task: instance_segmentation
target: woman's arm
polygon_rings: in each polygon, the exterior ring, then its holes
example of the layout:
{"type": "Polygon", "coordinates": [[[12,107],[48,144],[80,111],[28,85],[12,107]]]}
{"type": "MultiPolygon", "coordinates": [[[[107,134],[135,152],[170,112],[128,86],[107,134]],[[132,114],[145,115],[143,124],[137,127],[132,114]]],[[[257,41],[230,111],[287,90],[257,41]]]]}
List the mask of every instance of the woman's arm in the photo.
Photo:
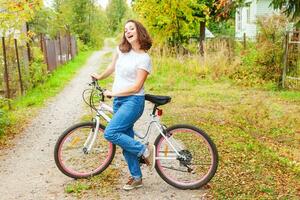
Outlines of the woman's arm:
{"type": "Polygon", "coordinates": [[[121,91],[116,93],[112,93],[112,92],[107,90],[104,94],[106,96],[128,96],[136,93],[140,91],[143,86],[146,79],[147,79],[148,73],[148,72],[142,69],[138,69],[137,72],[137,77],[136,81],[134,85],[121,91]]]}
{"type": "Polygon", "coordinates": [[[115,66],[117,58],[118,60],[118,55],[116,52],[113,56],[112,62],[110,64],[100,75],[96,73],[91,74],[92,77],[98,80],[101,80],[106,78],[112,74],[115,70],[115,66]]]}

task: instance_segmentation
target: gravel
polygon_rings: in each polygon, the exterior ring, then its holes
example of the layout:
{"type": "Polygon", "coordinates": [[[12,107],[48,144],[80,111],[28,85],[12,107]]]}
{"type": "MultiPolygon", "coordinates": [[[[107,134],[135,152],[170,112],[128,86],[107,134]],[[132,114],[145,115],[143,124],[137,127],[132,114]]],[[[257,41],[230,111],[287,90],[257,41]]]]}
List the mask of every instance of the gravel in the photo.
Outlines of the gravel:
{"type": "Polygon", "coordinates": [[[112,50],[105,47],[102,51],[94,52],[88,60],[84,67],[80,70],[76,76],[64,89],[61,93],[47,102],[44,108],[40,110],[36,118],[31,121],[28,126],[13,142],[13,148],[2,150],[0,158],[0,176],[2,180],[0,182],[0,199],[6,200],[11,199],[73,199],[74,197],[67,195],[64,191],[64,185],[73,180],[61,173],[56,167],[53,154],[55,143],[59,136],[65,129],[78,121],[83,113],[84,109],[81,93],[90,81],[90,74],[97,71],[101,60],[101,56],[107,52],[112,50]]]}
{"type": "MultiPolygon", "coordinates": [[[[12,141],[14,147],[2,150],[0,156],[0,176],[2,180],[0,182],[0,199],[6,200],[13,199],[35,200],[46,199],[77,199],[75,196],[65,193],[64,186],[69,183],[74,182],[74,180],[63,175],[56,167],[53,154],[55,143],[61,133],[68,127],[77,122],[85,111],[81,95],[82,92],[90,80],[90,73],[96,72],[101,62],[101,56],[106,53],[112,51],[110,47],[106,47],[101,51],[94,52],[85,65],[78,73],[74,79],[67,85],[61,93],[47,102],[43,109],[41,109],[35,118],[28,124],[27,128],[12,141]]],[[[119,150],[114,160],[121,172],[119,183],[115,189],[121,199],[157,200],[162,199],[204,199],[206,194],[206,190],[180,190],[173,187],[164,182],[158,175],[155,170],[151,172],[145,167],[142,168],[143,174],[143,181],[144,187],[130,191],[123,191],[122,188],[127,181],[129,175],[127,167],[119,150]]],[[[147,102],[145,112],[137,124],[137,129],[142,129],[149,114],[152,107],[147,102]]],[[[95,191],[89,190],[83,194],[80,199],[100,199],[95,191]]],[[[156,135],[152,132],[151,142],[154,142],[156,135]]],[[[108,194],[105,199],[111,199],[108,194]]],[[[115,199],[116,193],[111,196],[115,199]]]]}

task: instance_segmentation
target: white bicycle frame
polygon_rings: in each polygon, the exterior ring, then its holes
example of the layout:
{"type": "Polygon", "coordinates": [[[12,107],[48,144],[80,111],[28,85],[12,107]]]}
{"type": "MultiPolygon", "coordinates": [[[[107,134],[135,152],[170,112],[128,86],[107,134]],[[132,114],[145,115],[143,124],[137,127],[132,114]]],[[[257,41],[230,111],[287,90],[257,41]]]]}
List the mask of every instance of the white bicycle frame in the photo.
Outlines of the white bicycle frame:
{"type": "MultiPolygon", "coordinates": [[[[110,122],[111,118],[106,114],[107,112],[111,114],[113,114],[113,110],[111,106],[108,105],[101,101],[100,100],[100,105],[99,105],[97,110],[97,114],[95,118],[96,126],[94,130],[92,129],[89,134],[87,139],[84,145],[85,152],[88,153],[90,152],[95,141],[98,135],[99,128],[100,122],[100,117],[102,117],[105,121],[110,122]]],[[[169,159],[167,160],[181,158],[184,156],[180,154],[172,143],[164,133],[164,128],[160,123],[159,119],[157,115],[151,113],[150,116],[151,116],[151,120],[147,123],[147,132],[143,136],[139,134],[135,131],[135,135],[142,140],[142,143],[147,144],[148,144],[149,136],[149,131],[153,123],[159,132],[165,139],[170,146],[174,151],[176,154],[176,156],[166,157],[156,157],[156,160],[164,160],[169,159]]]]}

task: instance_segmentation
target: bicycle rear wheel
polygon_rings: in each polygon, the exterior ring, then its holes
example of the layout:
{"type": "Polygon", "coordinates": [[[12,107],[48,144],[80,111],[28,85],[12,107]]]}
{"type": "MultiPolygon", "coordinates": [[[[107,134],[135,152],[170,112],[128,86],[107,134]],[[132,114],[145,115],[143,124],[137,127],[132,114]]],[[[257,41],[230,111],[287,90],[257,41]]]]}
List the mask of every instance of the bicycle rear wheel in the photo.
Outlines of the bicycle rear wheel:
{"type": "Polygon", "coordinates": [[[215,145],[208,135],[202,130],[190,125],[176,125],[166,129],[166,136],[170,142],[180,155],[178,156],[166,139],[161,134],[157,137],[155,142],[156,150],[156,169],[161,178],[169,184],[180,189],[196,189],[208,183],[212,178],[216,172],[218,164],[218,153],[215,145]]]}
{"type": "Polygon", "coordinates": [[[60,137],[57,142],[54,151],[55,162],[60,171],[66,175],[73,178],[85,178],[93,176],[98,174],[105,170],[109,165],[113,159],[115,154],[116,146],[106,140],[103,136],[104,131],[105,127],[100,124],[98,136],[95,141],[90,152],[86,154],[86,148],[85,150],[84,145],[91,131],[94,131],[95,126],[95,122],[85,122],[83,123],[75,124],[64,132],[60,137]]]}

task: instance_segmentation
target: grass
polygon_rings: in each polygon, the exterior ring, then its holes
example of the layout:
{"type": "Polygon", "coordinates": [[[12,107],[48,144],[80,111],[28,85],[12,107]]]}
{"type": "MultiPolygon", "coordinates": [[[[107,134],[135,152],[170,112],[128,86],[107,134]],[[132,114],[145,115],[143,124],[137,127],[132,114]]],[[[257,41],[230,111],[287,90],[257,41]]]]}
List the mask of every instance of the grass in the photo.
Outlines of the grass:
{"type": "MultiPolygon", "coordinates": [[[[248,87],[237,87],[228,79],[215,79],[207,74],[211,72],[205,67],[199,66],[196,58],[159,58],[153,55],[153,72],[149,77],[146,83],[146,89],[149,93],[172,96],[172,102],[162,107],[165,111],[162,120],[168,125],[180,123],[192,124],[205,130],[212,137],[218,148],[220,159],[218,172],[209,184],[209,196],[213,199],[300,199],[300,155],[299,151],[300,139],[300,92],[286,91],[278,91],[264,88],[260,89],[255,89],[248,87]]],[[[116,185],[120,175],[116,169],[114,180],[105,177],[114,173],[102,174],[92,179],[75,181],[65,186],[65,191],[79,197],[83,197],[89,190],[96,190],[99,197],[113,194],[111,182],[116,185]]],[[[112,79],[100,81],[100,85],[111,88],[112,79]]],[[[111,53],[107,53],[102,68],[110,62],[111,53]]],[[[83,120],[90,119],[90,116],[84,116],[83,120]]]]}
{"type": "Polygon", "coordinates": [[[119,199],[119,197],[117,193],[115,193],[115,186],[118,184],[120,173],[118,170],[110,167],[103,172],[101,174],[91,178],[87,179],[81,179],[73,181],[65,185],[65,192],[73,195],[79,198],[84,198],[84,195],[89,191],[93,191],[93,195],[94,194],[98,197],[108,197],[108,196],[112,199],[119,199]]]}
{"type": "Polygon", "coordinates": [[[0,135],[0,146],[7,144],[9,138],[18,133],[25,127],[28,122],[35,114],[38,108],[44,105],[45,101],[51,97],[55,96],[57,94],[61,91],[68,81],[72,79],[80,67],[82,67],[86,61],[89,56],[91,55],[92,51],[88,51],[84,52],[81,52],[75,59],[64,65],[58,68],[50,74],[46,81],[38,86],[26,92],[26,94],[16,99],[11,101],[12,110],[7,111],[9,123],[4,128],[4,133],[0,135]]]}
{"type": "Polygon", "coordinates": [[[68,81],[72,79],[77,72],[79,68],[83,66],[87,59],[91,54],[92,52],[90,51],[86,51],[88,52],[83,52],[79,55],[73,60],[62,67],[60,67],[50,74],[48,79],[45,83],[40,85],[32,90],[28,91],[26,95],[19,98],[14,101],[13,105],[15,109],[25,107],[38,106],[43,105],[44,101],[48,99],[48,98],[56,95],[65,85],[68,81]]]}
{"type": "Polygon", "coordinates": [[[300,141],[300,93],[292,91],[279,91],[248,88],[235,86],[231,81],[223,80],[212,80],[209,76],[205,75],[203,69],[192,61],[197,58],[184,58],[178,59],[153,56],[153,72],[145,84],[149,93],[172,96],[172,102],[162,107],[165,111],[162,120],[168,125],[180,123],[192,124],[205,130],[212,137],[218,148],[220,159],[218,171],[210,183],[210,196],[214,199],[300,199],[300,155],[299,151],[300,141]]]}

